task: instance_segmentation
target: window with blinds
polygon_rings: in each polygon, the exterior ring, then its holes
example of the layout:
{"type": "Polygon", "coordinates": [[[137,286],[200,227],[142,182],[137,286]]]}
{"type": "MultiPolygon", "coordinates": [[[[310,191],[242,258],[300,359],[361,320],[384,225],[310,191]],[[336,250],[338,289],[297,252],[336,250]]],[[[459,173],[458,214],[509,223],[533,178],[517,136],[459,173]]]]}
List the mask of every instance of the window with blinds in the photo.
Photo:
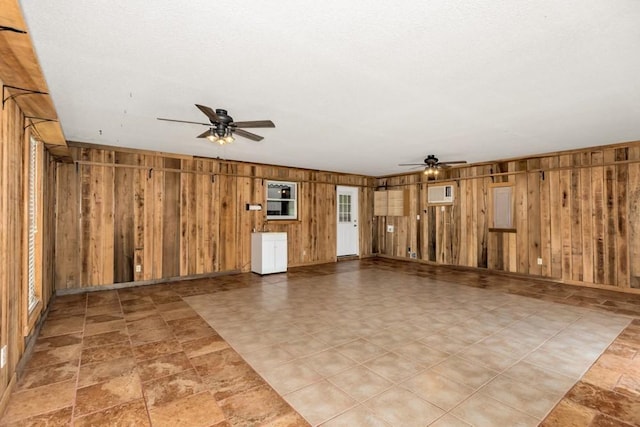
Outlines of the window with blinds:
{"type": "Polygon", "coordinates": [[[30,314],[38,303],[38,299],[36,289],[36,247],[37,221],[37,162],[38,142],[33,138],[30,139],[29,160],[29,183],[28,206],[28,310],[30,314]]]}

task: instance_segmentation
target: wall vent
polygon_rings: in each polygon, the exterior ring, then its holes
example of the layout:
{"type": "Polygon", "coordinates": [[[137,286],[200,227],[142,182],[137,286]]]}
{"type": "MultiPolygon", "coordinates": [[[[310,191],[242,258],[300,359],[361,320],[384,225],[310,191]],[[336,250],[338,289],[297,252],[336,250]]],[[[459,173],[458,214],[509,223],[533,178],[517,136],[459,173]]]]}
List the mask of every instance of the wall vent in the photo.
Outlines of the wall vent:
{"type": "Polygon", "coordinates": [[[453,185],[442,185],[440,186],[428,186],[428,203],[436,204],[437,203],[453,203],[454,197],[453,189],[453,185]]]}

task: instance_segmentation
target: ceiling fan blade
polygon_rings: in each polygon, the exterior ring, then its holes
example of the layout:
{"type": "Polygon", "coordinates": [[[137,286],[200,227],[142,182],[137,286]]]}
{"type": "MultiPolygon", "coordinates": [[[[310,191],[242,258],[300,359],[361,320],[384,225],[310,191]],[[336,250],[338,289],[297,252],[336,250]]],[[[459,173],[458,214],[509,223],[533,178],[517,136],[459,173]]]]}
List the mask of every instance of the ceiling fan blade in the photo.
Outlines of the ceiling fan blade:
{"type": "Polygon", "coordinates": [[[241,129],[235,129],[233,132],[234,134],[250,139],[254,141],[260,141],[264,139],[264,137],[263,137],[241,129]]]}
{"type": "Polygon", "coordinates": [[[175,122],[186,123],[202,125],[209,126],[211,126],[211,123],[206,123],[190,121],[180,120],[171,119],[161,118],[157,118],[157,120],[175,122]]]}
{"type": "Polygon", "coordinates": [[[424,163],[415,163],[411,164],[398,164],[398,166],[426,166],[426,164],[424,163]]]}
{"type": "Polygon", "coordinates": [[[197,104],[194,105],[203,112],[212,122],[217,123],[220,121],[220,120],[215,111],[209,107],[197,104]]]}
{"type": "Polygon", "coordinates": [[[210,134],[211,136],[211,129],[208,130],[197,136],[197,138],[205,138],[209,136],[210,134]]]}
{"type": "Polygon", "coordinates": [[[258,121],[248,121],[234,122],[229,125],[239,128],[275,128],[275,124],[270,120],[260,120],[258,121]]]}
{"type": "Polygon", "coordinates": [[[447,162],[443,162],[439,163],[442,165],[455,164],[464,164],[468,162],[466,161],[445,161],[447,162]]]}

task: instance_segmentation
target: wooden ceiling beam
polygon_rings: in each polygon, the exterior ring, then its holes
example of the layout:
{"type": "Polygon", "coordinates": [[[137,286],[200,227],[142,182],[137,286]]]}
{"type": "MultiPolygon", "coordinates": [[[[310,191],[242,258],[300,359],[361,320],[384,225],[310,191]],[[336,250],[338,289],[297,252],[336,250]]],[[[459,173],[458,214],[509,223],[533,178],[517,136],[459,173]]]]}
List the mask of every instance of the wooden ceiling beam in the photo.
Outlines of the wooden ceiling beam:
{"type": "Polygon", "coordinates": [[[27,29],[18,0],[0,0],[0,79],[3,83],[2,92],[3,106],[10,99],[18,105],[26,117],[32,117],[25,120],[25,126],[30,126],[35,136],[43,141],[55,158],[62,161],[72,162],[71,152],[68,147],[52,100],[43,74],[34,50],[32,41],[27,29]]]}

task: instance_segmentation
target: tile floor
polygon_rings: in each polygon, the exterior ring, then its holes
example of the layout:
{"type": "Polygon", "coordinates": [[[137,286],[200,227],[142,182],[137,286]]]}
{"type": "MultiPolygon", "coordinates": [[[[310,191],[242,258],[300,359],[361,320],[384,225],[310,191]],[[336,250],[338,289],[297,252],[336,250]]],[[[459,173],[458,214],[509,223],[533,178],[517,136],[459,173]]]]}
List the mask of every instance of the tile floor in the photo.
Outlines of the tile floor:
{"type": "Polygon", "coordinates": [[[224,293],[184,298],[288,403],[313,425],[391,425],[395,426],[458,425],[495,426],[537,426],[629,323],[629,317],[601,313],[584,307],[572,307],[492,290],[480,289],[407,275],[401,271],[364,270],[291,281],[282,276],[282,282],[259,288],[247,288],[224,293]]]}
{"type": "Polygon", "coordinates": [[[65,425],[308,426],[292,407],[314,425],[341,426],[411,425],[462,426],[475,425],[614,426],[640,425],[640,298],[636,296],[381,259],[375,259],[292,269],[287,274],[266,276],[244,274],[56,298],[0,425],[65,425]]]}

